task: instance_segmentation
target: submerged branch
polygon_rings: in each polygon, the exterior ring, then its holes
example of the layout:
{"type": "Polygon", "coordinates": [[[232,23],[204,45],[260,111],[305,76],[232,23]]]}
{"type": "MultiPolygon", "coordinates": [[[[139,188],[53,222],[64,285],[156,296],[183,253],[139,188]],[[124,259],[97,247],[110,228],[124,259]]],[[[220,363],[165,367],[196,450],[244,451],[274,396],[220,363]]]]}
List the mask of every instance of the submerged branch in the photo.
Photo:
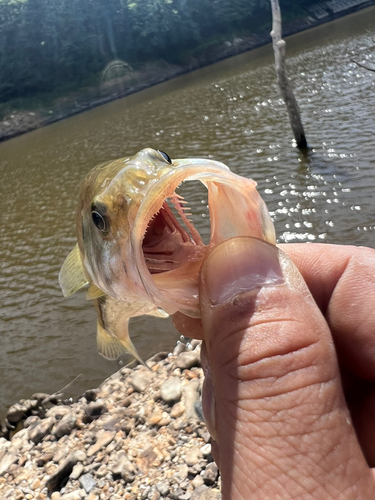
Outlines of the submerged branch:
{"type": "Polygon", "coordinates": [[[350,61],[354,63],[358,66],[363,68],[369,71],[375,72],[375,68],[368,67],[368,66],[357,61],[351,58],[350,61]]]}

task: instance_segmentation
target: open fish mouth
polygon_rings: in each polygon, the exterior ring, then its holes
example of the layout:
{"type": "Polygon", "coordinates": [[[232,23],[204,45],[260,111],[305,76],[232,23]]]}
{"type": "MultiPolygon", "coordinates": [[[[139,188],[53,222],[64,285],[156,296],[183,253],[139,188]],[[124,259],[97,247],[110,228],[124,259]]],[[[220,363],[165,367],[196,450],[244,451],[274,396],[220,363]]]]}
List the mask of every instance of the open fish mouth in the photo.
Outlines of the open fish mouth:
{"type": "Polygon", "coordinates": [[[203,260],[210,248],[229,238],[237,236],[253,236],[275,243],[275,236],[273,226],[265,205],[255,188],[256,184],[253,180],[240,177],[233,173],[222,163],[205,159],[173,160],[174,168],[161,177],[148,191],[141,203],[135,220],[132,235],[132,246],[140,281],[153,302],[171,314],[179,310],[191,316],[199,316],[198,281],[199,271],[203,260]],[[208,207],[211,226],[209,244],[205,244],[189,215],[188,201],[175,191],[184,182],[198,180],[208,189],[208,207]]]}

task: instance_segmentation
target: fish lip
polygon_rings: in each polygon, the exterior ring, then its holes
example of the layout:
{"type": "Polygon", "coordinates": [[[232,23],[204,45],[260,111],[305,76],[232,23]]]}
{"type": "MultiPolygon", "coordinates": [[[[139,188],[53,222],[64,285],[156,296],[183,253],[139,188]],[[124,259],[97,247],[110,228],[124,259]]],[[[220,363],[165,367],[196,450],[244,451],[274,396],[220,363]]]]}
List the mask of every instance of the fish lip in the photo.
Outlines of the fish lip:
{"type": "MultiPolygon", "coordinates": [[[[131,244],[135,261],[135,268],[138,275],[138,280],[148,295],[155,304],[162,306],[166,309],[162,294],[154,282],[152,276],[147,267],[142,248],[142,244],[147,228],[149,222],[153,215],[159,211],[164,201],[171,196],[181,183],[188,180],[213,181],[236,186],[240,177],[230,171],[226,165],[218,161],[196,158],[198,159],[177,160],[173,160],[173,165],[177,165],[177,167],[167,172],[154,184],[149,188],[140,204],[131,233],[131,244]]],[[[170,310],[166,311],[170,314],[177,311],[177,306],[174,311],[170,310]]]]}

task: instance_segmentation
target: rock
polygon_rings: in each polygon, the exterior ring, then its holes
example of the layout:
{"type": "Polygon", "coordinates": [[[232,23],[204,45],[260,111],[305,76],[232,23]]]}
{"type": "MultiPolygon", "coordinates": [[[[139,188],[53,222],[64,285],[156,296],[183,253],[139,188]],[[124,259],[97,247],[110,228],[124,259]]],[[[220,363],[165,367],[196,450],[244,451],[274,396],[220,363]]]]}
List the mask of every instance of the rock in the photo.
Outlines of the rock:
{"type": "Polygon", "coordinates": [[[203,412],[202,401],[201,400],[197,400],[194,404],[194,409],[197,416],[203,423],[204,421],[204,416],[203,412]]]}
{"type": "Polygon", "coordinates": [[[216,481],[218,476],[218,469],[217,465],[213,462],[211,462],[206,468],[202,476],[205,484],[209,486],[213,485],[216,481]]]}
{"type": "Polygon", "coordinates": [[[84,488],[84,489],[87,494],[96,486],[96,482],[94,478],[91,474],[84,474],[79,478],[79,482],[82,488],[84,488]]]}
{"type": "Polygon", "coordinates": [[[90,401],[95,401],[99,392],[99,390],[97,389],[89,389],[85,391],[83,395],[86,399],[87,401],[92,402],[90,401]]]}
{"type": "Polygon", "coordinates": [[[109,470],[111,470],[114,479],[119,479],[120,477],[126,482],[132,482],[134,479],[134,475],[136,471],[133,463],[129,459],[124,450],[122,450],[117,453],[115,462],[112,466],[108,466],[109,470]]]}
{"type": "Polygon", "coordinates": [[[176,367],[182,369],[180,370],[189,369],[195,366],[200,366],[200,348],[197,348],[193,351],[186,351],[180,354],[177,359],[176,362],[176,367]]]}
{"type": "Polygon", "coordinates": [[[31,399],[33,399],[37,400],[37,403],[40,404],[46,399],[47,399],[51,396],[49,394],[45,393],[36,393],[32,395],[31,399]]]}
{"type": "Polygon", "coordinates": [[[152,425],[156,425],[162,420],[163,416],[163,412],[159,410],[157,410],[151,414],[148,420],[149,424],[152,425]]]}
{"type": "Polygon", "coordinates": [[[144,370],[139,370],[134,373],[131,379],[131,384],[135,391],[140,392],[140,393],[144,392],[151,382],[154,376],[152,372],[146,369],[142,369],[144,370]]]}
{"type": "Polygon", "coordinates": [[[205,485],[202,485],[195,489],[191,496],[190,500],[221,500],[221,495],[219,491],[214,489],[212,490],[205,485]]]}
{"type": "Polygon", "coordinates": [[[49,418],[44,419],[38,424],[36,426],[29,430],[29,439],[35,443],[36,444],[42,441],[42,440],[51,430],[55,422],[54,418],[53,417],[49,417],[49,418]]]}
{"type": "Polygon", "coordinates": [[[47,453],[40,456],[36,459],[36,465],[39,467],[43,467],[45,464],[53,459],[53,454],[51,453],[47,453]]]}
{"type": "Polygon", "coordinates": [[[89,421],[93,420],[97,418],[107,411],[107,409],[105,405],[101,402],[98,401],[94,403],[91,403],[84,408],[85,415],[88,417],[89,421]]]}
{"type": "Polygon", "coordinates": [[[99,478],[105,477],[107,475],[108,471],[108,469],[106,465],[104,464],[102,464],[96,472],[96,476],[99,478]]]}
{"type": "Polygon", "coordinates": [[[185,411],[185,406],[181,401],[177,403],[172,407],[170,414],[172,418],[177,418],[181,416],[185,411]]]}
{"type": "Polygon", "coordinates": [[[192,466],[196,464],[202,456],[202,453],[200,449],[198,448],[192,448],[186,453],[185,458],[185,462],[188,466],[192,466]]]}
{"type": "Polygon", "coordinates": [[[11,439],[11,447],[12,451],[19,450],[17,451],[22,450],[23,452],[27,451],[31,449],[33,445],[29,442],[29,429],[21,429],[20,431],[15,434],[14,435],[11,439]]]}
{"type": "Polygon", "coordinates": [[[179,377],[170,377],[163,382],[160,388],[160,394],[163,401],[167,403],[173,403],[180,400],[182,395],[181,388],[181,381],[179,377]]]}
{"type": "Polygon", "coordinates": [[[190,500],[191,498],[192,493],[190,491],[186,491],[184,492],[178,496],[178,500],[190,500]]]}
{"type": "Polygon", "coordinates": [[[212,444],[208,443],[202,447],[201,450],[203,457],[206,457],[210,455],[212,450],[211,449],[211,445],[212,444]]]}
{"type": "Polygon", "coordinates": [[[85,491],[82,489],[81,489],[63,495],[63,496],[60,497],[61,500],[80,500],[85,498],[85,491]]]}
{"type": "Polygon", "coordinates": [[[66,460],[59,466],[49,478],[46,483],[46,486],[51,494],[52,492],[60,489],[61,484],[71,473],[74,466],[77,462],[86,460],[86,454],[80,450],[76,450],[70,454],[66,460]]]}
{"type": "Polygon", "coordinates": [[[0,476],[4,474],[7,471],[10,466],[18,461],[18,457],[15,455],[9,452],[5,453],[5,454],[0,461],[0,476]]]}
{"type": "Polygon", "coordinates": [[[23,423],[23,427],[25,428],[34,427],[41,421],[40,417],[36,416],[37,415],[33,415],[28,417],[27,417],[25,421],[23,423]]]}
{"type": "Polygon", "coordinates": [[[89,447],[88,451],[87,452],[87,456],[90,457],[94,455],[101,449],[111,443],[114,438],[116,434],[114,431],[104,431],[98,433],[98,438],[96,442],[96,443],[89,447]]]}
{"type": "Polygon", "coordinates": [[[156,487],[160,493],[163,497],[167,496],[170,490],[170,487],[168,483],[164,482],[161,482],[156,484],[156,487]]]}
{"type": "Polygon", "coordinates": [[[46,417],[53,417],[56,421],[60,420],[66,415],[70,413],[71,413],[71,408],[68,406],[60,405],[59,405],[49,408],[46,413],[46,417]]]}
{"type": "Polygon", "coordinates": [[[84,470],[84,467],[82,463],[81,462],[77,462],[79,463],[75,464],[69,477],[74,480],[79,478],[82,474],[84,470]]]}
{"type": "Polygon", "coordinates": [[[198,487],[203,485],[204,483],[203,479],[201,475],[196,475],[194,479],[192,481],[192,486],[193,484],[194,488],[198,488],[198,487]]]}
{"type": "Polygon", "coordinates": [[[7,420],[12,424],[16,424],[20,421],[26,418],[26,408],[22,405],[18,403],[16,403],[9,408],[6,415],[7,420]]]}
{"type": "Polygon", "coordinates": [[[148,492],[147,500],[159,500],[160,498],[160,492],[154,488],[151,488],[149,494],[148,492]]]}
{"type": "Polygon", "coordinates": [[[55,426],[52,430],[52,434],[58,439],[65,435],[69,435],[71,433],[75,426],[77,419],[77,418],[74,414],[70,413],[66,414],[62,418],[55,426]]]}
{"type": "Polygon", "coordinates": [[[180,488],[179,488],[175,490],[170,492],[169,497],[172,500],[180,500],[180,499],[185,492],[180,488]]]}
{"type": "Polygon", "coordinates": [[[182,342],[178,341],[176,347],[174,349],[172,354],[175,356],[177,356],[181,354],[182,352],[186,351],[186,344],[185,344],[182,342]]]}
{"type": "Polygon", "coordinates": [[[60,446],[58,446],[53,456],[53,461],[56,463],[60,463],[60,461],[64,460],[68,455],[70,450],[68,446],[61,446],[61,443],[60,446]]]}
{"type": "Polygon", "coordinates": [[[197,419],[197,415],[195,409],[195,403],[199,398],[199,394],[198,390],[201,382],[197,379],[192,379],[189,383],[184,386],[183,390],[184,394],[185,408],[185,414],[187,419],[197,419]]]}
{"type": "Polygon", "coordinates": [[[178,482],[176,483],[180,483],[185,480],[188,476],[188,467],[186,464],[181,464],[183,465],[180,465],[178,470],[174,475],[174,479],[178,482]]]}

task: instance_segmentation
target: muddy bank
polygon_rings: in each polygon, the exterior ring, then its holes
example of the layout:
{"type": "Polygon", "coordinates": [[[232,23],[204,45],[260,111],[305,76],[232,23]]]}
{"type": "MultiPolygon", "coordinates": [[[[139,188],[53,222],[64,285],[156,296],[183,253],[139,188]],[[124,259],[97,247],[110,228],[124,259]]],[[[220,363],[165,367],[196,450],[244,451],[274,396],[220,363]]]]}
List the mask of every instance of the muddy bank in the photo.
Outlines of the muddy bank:
{"type": "Polygon", "coordinates": [[[30,399],[13,405],[8,411],[5,433],[0,439],[0,498],[10,500],[32,499],[73,500],[87,499],[92,500],[120,499],[131,500],[157,500],[163,498],[178,500],[217,500],[221,498],[219,473],[211,453],[210,436],[203,421],[201,399],[203,372],[200,366],[200,343],[195,341],[187,347],[179,342],[173,354],[159,353],[146,362],[150,369],[140,365],[134,368],[124,367],[106,380],[96,389],[88,390],[75,401],[64,401],[63,395],[33,394],[30,399]]]}
{"type": "MultiPolygon", "coordinates": [[[[125,76],[82,90],[77,91],[55,100],[47,106],[27,111],[14,111],[5,116],[0,123],[0,142],[8,139],[104,104],[116,99],[129,95],[184,74],[244,52],[255,49],[271,42],[270,34],[265,31],[258,34],[253,34],[247,37],[229,40],[199,51],[192,56],[182,65],[173,65],[163,61],[159,61],[143,65],[138,68],[129,68],[125,76]]],[[[375,0],[332,0],[311,8],[306,16],[292,21],[283,23],[283,37],[288,36],[333,20],[370,6],[375,5],[375,0]]]]}

